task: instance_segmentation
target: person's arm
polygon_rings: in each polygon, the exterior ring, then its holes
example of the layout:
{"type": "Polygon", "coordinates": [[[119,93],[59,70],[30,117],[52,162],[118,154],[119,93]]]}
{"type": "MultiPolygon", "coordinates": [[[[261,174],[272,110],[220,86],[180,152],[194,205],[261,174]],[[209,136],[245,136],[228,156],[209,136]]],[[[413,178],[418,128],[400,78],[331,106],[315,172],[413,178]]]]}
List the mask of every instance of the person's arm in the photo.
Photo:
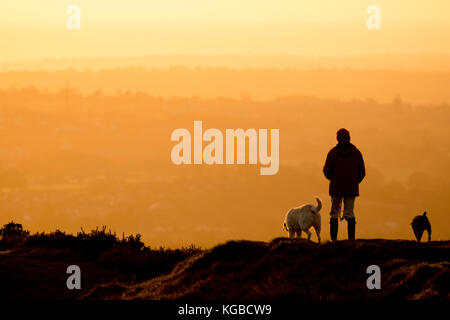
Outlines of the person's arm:
{"type": "Polygon", "coordinates": [[[334,153],[331,151],[330,151],[327,156],[325,164],[323,170],[323,172],[325,176],[328,180],[331,180],[333,173],[335,159],[334,158],[334,153]]]}
{"type": "Polygon", "coordinates": [[[361,183],[365,176],[366,175],[365,170],[365,166],[362,154],[360,154],[360,159],[358,169],[358,183],[361,183]]]}

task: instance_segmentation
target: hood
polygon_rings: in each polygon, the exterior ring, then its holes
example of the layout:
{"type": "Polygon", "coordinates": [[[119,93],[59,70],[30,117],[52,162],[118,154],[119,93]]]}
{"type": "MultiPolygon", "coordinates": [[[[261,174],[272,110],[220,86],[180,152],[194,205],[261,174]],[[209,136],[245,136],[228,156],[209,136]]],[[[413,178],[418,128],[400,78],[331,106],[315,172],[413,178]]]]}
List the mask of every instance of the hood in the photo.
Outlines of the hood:
{"type": "Polygon", "coordinates": [[[341,143],[341,142],[336,145],[336,151],[338,156],[346,157],[350,156],[355,152],[356,148],[354,145],[348,142],[346,143],[341,143]]]}

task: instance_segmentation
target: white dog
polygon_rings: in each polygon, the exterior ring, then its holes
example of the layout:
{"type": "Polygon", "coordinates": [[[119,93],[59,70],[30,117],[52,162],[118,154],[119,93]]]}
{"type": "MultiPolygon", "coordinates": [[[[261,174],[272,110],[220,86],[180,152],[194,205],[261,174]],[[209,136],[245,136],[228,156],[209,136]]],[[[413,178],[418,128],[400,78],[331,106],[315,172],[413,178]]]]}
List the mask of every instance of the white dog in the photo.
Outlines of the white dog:
{"type": "Polygon", "coordinates": [[[306,232],[308,236],[309,241],[312,233],[308,230],[313,226],[317,235],[318,241],[320,244],[321,218],[319,211],[320,211],[322,207],[321,199],[316,198],[318,205],[307,204],[300,207],[294,208],[289,211],[286,216],[284,225],[285,229],[289,232],[289,237],[294,238],[296,232],[297,234],[297,238],[301,238],[302,231],[306,232]]]}

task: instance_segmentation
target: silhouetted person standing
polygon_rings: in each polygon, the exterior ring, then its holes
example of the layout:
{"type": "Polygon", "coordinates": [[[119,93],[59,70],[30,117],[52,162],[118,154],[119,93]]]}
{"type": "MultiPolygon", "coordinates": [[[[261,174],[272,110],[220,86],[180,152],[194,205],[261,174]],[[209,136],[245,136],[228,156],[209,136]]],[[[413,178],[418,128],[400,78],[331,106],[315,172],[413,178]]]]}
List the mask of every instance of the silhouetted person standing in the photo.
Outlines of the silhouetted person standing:
{"type": "Polygon", "coordinates": [[[355,239],[355,222],[354,207],[355,197],[359,196],[359,185],[365,176],[365,167],[363,158],[361,153],[354,145],[350,143],[350,133],[345,129],[341,129],[337,131],[337,139],[338,143],[334,148],[329,151],[323,171],[326,178],[330,180],[329,193],[331,197],[332,205],[330,215],[330,235],[332,240],[336,240],[338,232],[338,220],[342,203],[344,203],[343,218],[346,219],[348,227],[348,239],[355,239]]]}

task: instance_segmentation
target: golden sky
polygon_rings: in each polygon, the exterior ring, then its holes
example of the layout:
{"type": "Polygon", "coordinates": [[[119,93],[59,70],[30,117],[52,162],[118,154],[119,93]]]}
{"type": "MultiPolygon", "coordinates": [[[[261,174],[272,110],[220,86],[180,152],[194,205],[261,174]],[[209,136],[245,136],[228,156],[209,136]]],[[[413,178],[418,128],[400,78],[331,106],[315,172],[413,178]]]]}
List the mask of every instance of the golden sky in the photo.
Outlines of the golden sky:
{"type": "Polygon", "coordinates": [[[241,53],[248,54],[283,53],[325,55],[333,54],[450,52],[450,0],[379,0],[375,1],[353,0],[340,1],[332,0],[307,1],[293,0],[137,0],[120,1],[104,0],[46,0],[40,1],[28,0],[0,1],[0,62],[7,62],[48,58],[136,55],[158,53],[193,53],[208,54],[241,53]],[[81,30],[68,30],[66,26],[67,16],[66,9],[71,3],[81,7],[81,30]],[[381,30],[370,30],[366,29],[367,7],[376,3],[381,9],[381,30]]]}

